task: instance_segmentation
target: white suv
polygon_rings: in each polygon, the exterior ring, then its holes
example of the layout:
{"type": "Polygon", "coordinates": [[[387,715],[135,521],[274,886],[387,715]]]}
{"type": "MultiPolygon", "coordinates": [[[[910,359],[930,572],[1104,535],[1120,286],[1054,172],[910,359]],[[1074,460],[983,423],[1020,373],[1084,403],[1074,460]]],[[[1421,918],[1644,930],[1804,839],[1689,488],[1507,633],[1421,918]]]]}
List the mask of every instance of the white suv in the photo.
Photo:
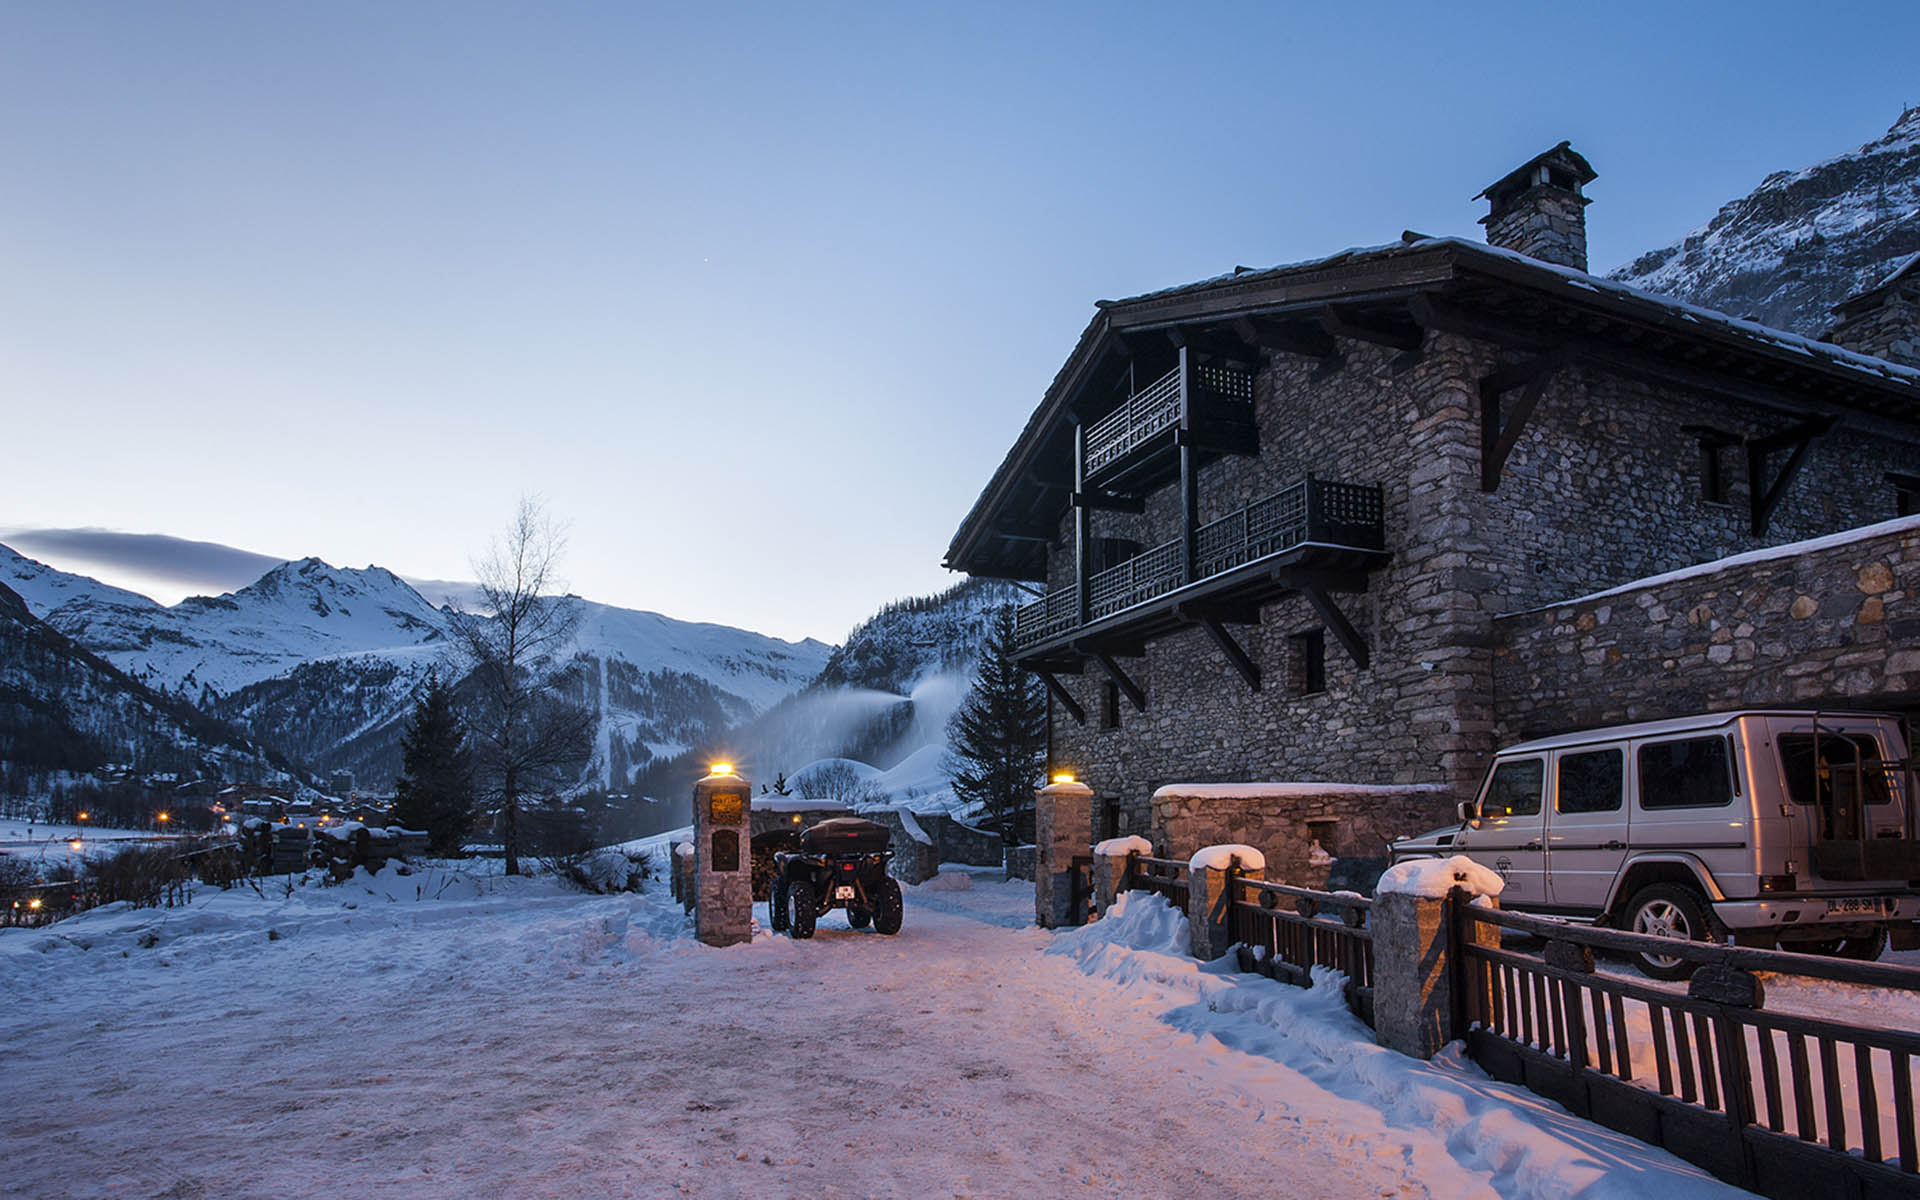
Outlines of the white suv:
{"type": "MultiPolygon", "coordinates": [[[[1502,907],[1603,923],[1639,932],[1814,952],[1877,959],[1891,939],[1901,948],[1920,946],[1920,840],[1916,840],[1913,771],[1899,719],[1885,714],[1764,710],[1716,714],[1577,732],[1516,745],[1498,752],[1475,800],[1461,805],[1461,825],[1396,842],[1393,861],[1462,853],[1502,874],[1502,907]]],[[[1681,978],[1691,965],[1669,956],[1640,955],[1636,963],[1654,978],[1681,978]]]]}

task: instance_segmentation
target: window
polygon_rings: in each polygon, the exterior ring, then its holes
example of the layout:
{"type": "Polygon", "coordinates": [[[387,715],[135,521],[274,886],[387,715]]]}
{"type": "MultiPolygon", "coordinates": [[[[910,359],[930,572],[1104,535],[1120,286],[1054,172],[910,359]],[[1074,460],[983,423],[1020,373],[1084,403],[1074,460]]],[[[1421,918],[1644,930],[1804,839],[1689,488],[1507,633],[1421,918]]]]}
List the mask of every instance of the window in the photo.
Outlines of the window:
{"type": "Polygon", "coordinates": [[[1101,728],[1109,730],[1119,729],[1121,724],[1119,691],[1117,683],[1110,679],[1105,682],[1102,692],[1101,717],[1101,728]]]}
{"type": "Polygon", "coordinates": [[[1481,807],[1481,816],[1488,819],[1537,815],[1541,813],[1544,778],[1544,758],[1503,762],[1496,768],[1481,807]]]}
{"type": "Polygon", "coordinates": [[[1830,806],[1837,798],[1842,805],[1864,790],[1869,805],[1884,805],[1892,802],[1887,780],[1888,768],[1881,764],[1877,741],[1871,734],[1820,732],[1817,757],[1813,734],[1783,734],[1778,740],[1780,758],[1790,797],[1796,804],[1830,806]]]}
{"type": "Polygon", "coordinates": [[[1717,807],[1731,803],[1734,792],[1730,742],[1723,736],[1708,736],[1642,745],[1638,752],[1640,806],[1647,810],[1717,807]]]}
{"type": "Polygon", "coordinates": [[[1586,813],[1616,811],[1622,806],[1624,775],[1624,754],[1619,748],[1562,755],[1558,767],[1556,810],[1561,813],[1586,813]]]}
{"type": "Polygon", "coordinates": [[[1896,516],[1909,516],[1920,510],[1920,476],[1891,472],[1887,472],[1883,478],[1894,488],[1896,516]]]}
{"type": "Polygon", "coordinates": [[[1729,502],[1729,484],[1724,454],[1727,449],[1740,445],[1743,440],[1739,435],[1704,425],[1685,425],[1680,432],[1696,437],[1699,454],[1702,499],[1711,503],[1721,504],[1729,502]]]}
{"type": "Polygon", "coordinates": [[[1326,691],[1324,630],[1319,629],[1291,636],[1294,691],[1298,694],[1315,694],[1326,691]]]}

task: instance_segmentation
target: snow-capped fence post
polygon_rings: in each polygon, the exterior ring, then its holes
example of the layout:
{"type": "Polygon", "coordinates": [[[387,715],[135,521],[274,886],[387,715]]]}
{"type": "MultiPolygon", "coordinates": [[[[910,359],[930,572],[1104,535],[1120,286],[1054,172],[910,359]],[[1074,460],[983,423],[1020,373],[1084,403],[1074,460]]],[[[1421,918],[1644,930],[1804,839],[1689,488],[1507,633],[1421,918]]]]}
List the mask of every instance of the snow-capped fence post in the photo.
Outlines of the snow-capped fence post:
{"type": "Polygon", "coordinates": [[[1503,883],[1497,874],[1463,857],[1401,862],[1380,879],[1368,917],[1373,941],[1374,1026],[1376,1043],[1417,1058],[1429,1059],[1455,1038],[1463,1036],[1456,993],[1461,983],[1456,937],[1472,937],[1476,944],[1498,945],[1498,927],[1469,922],[1465,931],[1456,932],[1451,905],[1473,903],[1493,906],[1503,883]]]}
{"type": "Polygon", "coordinates": [[[1261,880],[1265,878],[1265,858],[1260,850],[1246,845],[1230,844],[1205,848],[1194,854],[1189,863],[1189,922],[1194,957],[1208,963],[1226,954],[1232,945],[1230,881],[1235,878],[1261,880]]]}
{"type": "Polygon", "coordinates": [[[1127,882],[1134,869],[1135,860],[1140,854],[1151,854],[1152,846],[1144,837],[1130,836],[1103,841],[1094,847],[1093,879],[1096,916],[1104,916],[1119,895],[1127,889],[1127,882]]]}
{"type": "Polygon", "coordinates": [[[1035,811],[1037,856],[1035,878],[1036,922],[1045,929],[1080,924],[1079,915],[1073,912],[1073,858],[1084,855],[1092,844],[1092,789],[1066,776],[1037,790],[1035,811]]]}

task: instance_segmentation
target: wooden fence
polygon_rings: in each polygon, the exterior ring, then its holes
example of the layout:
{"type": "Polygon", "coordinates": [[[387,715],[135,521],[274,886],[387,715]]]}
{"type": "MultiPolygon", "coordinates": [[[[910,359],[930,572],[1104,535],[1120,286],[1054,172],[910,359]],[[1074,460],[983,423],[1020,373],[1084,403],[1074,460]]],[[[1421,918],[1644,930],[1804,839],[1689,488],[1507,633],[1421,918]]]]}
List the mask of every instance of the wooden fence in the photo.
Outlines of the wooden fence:
{"type": "Polygon", "coordinates": [[[1153,892],[1162,896],[1173,906],[1185,914],[1189,908],[1189,863],[1182,860],[1159,858],[1130,853],[1122,890],[1139,890],[1153,892]]]}
{"type": "Polygon", "coordinates": [[[1766,1009],[1762,972],[1911,992],[1920,991],[1920,969],[1701,943],[1689,943],[1581,926],[1454,902],[1449,917],[1455,960],[1456,1023],[1472,1057],[1497,1078],[1522,1084],[1577,1114],[1664,1148],[1737,1185],[1774,1197],[1920,1197],[1920,1130],[1916,1126],[1913,1067],[1920,1054],[1920,1034],[1766,1009]],[[1633,953],[1649,950],[1699,964],[1686,991],[1594,969],[1594,950],[1633,953]],[[1539,954],[1477,943],[1468,931],[1476,924],[1545,939],[1539,954]]]}
{"type": "Polygon", "coordinates": [[[1229,928],[1241,969],[1301,986],[1310,984],[1310,967],[1321,966],[1345,973],[1347,980],[1346,997],[1350,1008],[1370,1027],[1373,1023],[1373,942],[1367,920],[1372,901],[1358,895],[1321,892],[1278,883],[1250,880],[1231,873],[1228,880],[1229,928]]]}

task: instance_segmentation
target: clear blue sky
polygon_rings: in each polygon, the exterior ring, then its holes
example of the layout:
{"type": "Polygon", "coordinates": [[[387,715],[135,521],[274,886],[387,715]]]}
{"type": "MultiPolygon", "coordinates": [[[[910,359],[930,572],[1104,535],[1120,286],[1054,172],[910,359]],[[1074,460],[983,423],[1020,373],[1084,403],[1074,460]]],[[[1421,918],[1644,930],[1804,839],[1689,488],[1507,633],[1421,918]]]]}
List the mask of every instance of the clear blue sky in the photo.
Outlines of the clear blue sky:
{"type": "Polygon", "coordinates": [[[576,592],[610,603],[831,641],[884,600],[943,587],[940,553],[1100,299],[1396,238],[1403,229],[1478,236],[1479,188],[1564,137],[1595,165],[1590,242],[1597,270],[1680,236],[1774,169],[1800,167],[1877,137],[1919,93],[1920,4],[1463,5],[779,4],[63,3],[0,4],[0,402],[5,412],[0,529],[110,528],[455,579],[527,492],[572,526],[567,572],[576,592]]]}

